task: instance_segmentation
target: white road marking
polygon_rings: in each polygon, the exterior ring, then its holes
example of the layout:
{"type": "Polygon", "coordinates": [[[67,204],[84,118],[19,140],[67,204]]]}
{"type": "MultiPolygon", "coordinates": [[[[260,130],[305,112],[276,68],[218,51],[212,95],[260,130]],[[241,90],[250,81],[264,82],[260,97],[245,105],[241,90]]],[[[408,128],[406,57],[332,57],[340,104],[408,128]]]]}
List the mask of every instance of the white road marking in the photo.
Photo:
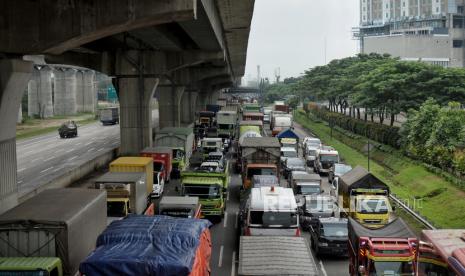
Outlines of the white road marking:
{"type": "Polygon", "coordinates": [[[72,148],[66,151],[64,152],[68,153],[71,152],[75,150],[76,149],[72,148]]]}
{"type": "Polygon", "coordinates": [[[103,147],[98,150],[96,151],[99,152],[101,151],[105,149],[103,147]]]}
{"type": "Polygon", "coordinates": [[[81,143],[75,143],[77,144],[73,144],[75,145],[78,146],[76,145],[81,145],[81,143]]]}
{"type": "Polygon", "coordinates": [[[327,273],[324,267],[322,260],[320,260],[320,264],[321,270],[324,276],[327,276],[327,273]]]}
{"type": "Polygon", "coordinates": [[[51,160],[55,158],[55,156],[52,156],[48,158],[43,160],[45,162],[51,160]]]}
{"type": "Polygon", "coordinates": [[[227,226],[227,222],[228,214],[226,210],[224,213],[224,228],[228,227],[227,226]]]}
{"type": "Polygon", "coordinates": [[[25,170],[27,168],[21,168],[20,170],[19,168],[17,172],[21,172],[25,170]]]}
{"type": "Polygon", "coordinates": [[[233,251],[232,256],[232,261],[231,272],[231,276],[236,276],[235,269],[236,263],[235,265],[236,261],[236,253],[237,252],[233,251]]]}
{"type": "Polygon", "coordinates": [[[70,161],[78,157],[79,156],[75,156],[69,159],[67,160],[70,161]]]}
{"type": "Polygon", "coordinates": [[[220,252],[219,256],[218,267],[222,267],[222,263],[223,255],[224,246],[222,245],[220,248],[220,252]]]}
{"type": "Polygon", "coordinates": [[[62,169],[61,167],[55,169],[51,172],[55,172],[58,171],[62,169]]]}
{"type": "Polygon", "coordinates": [[[230,193],[228,190],[227,195],[227,201],[229,201],[229,197],[230,193]]]}
{"type": "Polygon", "coordinates": [[[92,141],[87,143],[86,142],[85,146],[92,144],[93,142],[92,141]]]}
{"type": "Polygon", "coordinates": [[[18,184],[20,184],[24,181],[22,180],[17,181],[18,184]]]}
{"type": "Polygon", "coordinates": [[[238,224],[239,216],[238,217],[239,212],[237,212],[235,213],[236,217],[235,222],[235,226],[234,226],[236,230],[238,228],[238,224]]]}
{"type": "Polygon", "coordinates": [[[41,160],[41,158],[37,158],[32,160],[31,161],[31,162],[35,162],[36,161],[41,160]]]}
{"type": "Polygon", "coordinates": [[[54,168],[53,166],[51,167],[50,167],[41,171],[40,173],[43,173],[54,168]]]}
{"type": "Polygon", "coordinates": [[[95,150],[95,148],[93,147],[87,150],[87,152],[89,152],[95,150]]]}

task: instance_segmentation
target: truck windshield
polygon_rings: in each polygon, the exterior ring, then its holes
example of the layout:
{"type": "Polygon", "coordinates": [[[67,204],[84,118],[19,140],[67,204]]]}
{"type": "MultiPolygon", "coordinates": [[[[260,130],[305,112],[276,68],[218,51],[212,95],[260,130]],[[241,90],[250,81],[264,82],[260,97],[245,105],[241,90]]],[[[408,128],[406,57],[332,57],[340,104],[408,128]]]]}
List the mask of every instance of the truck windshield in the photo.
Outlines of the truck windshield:
{"type": "Polygon", "coordinates": [[[377,262],[371,261],[370,270],[369,276],[386,275],[391,275],[395,276],[406,275],[414,275],[413,270],[413,266],[412,262],[407,262],[385,261],[375,261],[377,262]]]}
{"type": "Polygon", "coordinates": [[[254,175],[276,175],[276,173],[274,168],[249,168],[247,172],[248,179],[249,178],[253,178],[254,175]]]}
{"type": "Polygon", "coordinates": [[[173,153],[173,158],[178,160],[183,158],[184,157],[184,153],[182,149],[173,149],[172,155],[173,153]]]}
{"type": "Polygon", "coordinates": [[[330,237],[347,237],[348,235],[348,231],[347,224],[332,223],[328,223],[326,224],[322,224],[320,230],[321,236],[330,237]]]}
{"type": "Polygon", "coordinates": [[[191,209],[187,208],[174,208],[172,209],[163,209],[160,213],[161,215],[165,215],[173,217],[192,218],[194,213],[195,212],[191,209]]]}
{"type": "Polygon", "coordinates": [[[286,228],[293,227],[297,227],[298,222],[297,221],[297,214],[294,212],[274,212],[254,211],[250,211],[250,224],[252,225],[266,227],[272,227],[276,228],[277,227],[286,228]]]}
{"type": "Polygon", "coordinates": [[[358,200],[357,205],[357,211],[361,213],[368,214],[387,214],[388,212],[387,201],[384,199],[361,199],[363,200],[358,200]]]}
{"type": "Polygon", "coordinates": [[[127,215],[125,205],[126,203],[123,201],[119,201],[121,202],[107,202],[107,216],[112,217],[123,217],[127,215]]]}
{"type": "Polygon", "coordinates": [[[316,156],[316,150],[308,150],[307,153],[307,155],[312,156],[316,156]]]}
{"type": "Polygon", "coordinates": [[[338,161],[338,155],[320,155],[320,161],[323,162],[330,162],[337,163],[338,161]]]}
{"type": "Polygon", "coordinates": [[[184,195],[193,196],[197,196],[202,199],[214,199],[220,197],[221,193],[220,192],[220,186],[218,185],[184,185],[184,195]]]}
{"type": "Polygon", "coordinates": [[[315,194],[319,194],[321,190],[319,185],[298,185],[297,188],[297,194],[308,195],[315,194]]]}
{"type": "Polygon", "coordinates": [[[155,172],[159,172],[163,170],[163,163],[159,162],[154,162],[153,165],[153,171],[155,172]]]}

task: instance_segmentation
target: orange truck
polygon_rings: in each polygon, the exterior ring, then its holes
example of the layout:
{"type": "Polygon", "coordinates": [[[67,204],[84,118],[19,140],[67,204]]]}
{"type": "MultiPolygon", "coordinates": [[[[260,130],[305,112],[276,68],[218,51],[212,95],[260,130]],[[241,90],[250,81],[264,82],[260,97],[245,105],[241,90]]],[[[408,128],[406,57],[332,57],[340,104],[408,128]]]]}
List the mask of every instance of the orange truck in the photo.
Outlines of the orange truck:
{"type": "Polygon", "coordinates": [[[442,229],[440,230],[422,230],[422,240],[423,242],[420,247],[420,251],[418,275],[465,275],[465,229],[442,229]]]}
{"type": "Polygon", "coordinates": [[[355,220],[349,217],[348,229],[349,245],[349,271],[351,276],[359,275],[363,276],[374,275],[416,275],[419,242],[414,233],[408,227],[402,219],[398,218],[383,227],[375,229],[366,228],[355,220]]]}
{"type": "Polygon", "coordinates": [[[245,137],[240,146],[238,157],[238,162],[241,162],[243,187],[245,189],[250,189],[252,181],[254,175],[276,175],[279,179],[280,167],[280,144],[278,138],[270,137],[245,137]]]}

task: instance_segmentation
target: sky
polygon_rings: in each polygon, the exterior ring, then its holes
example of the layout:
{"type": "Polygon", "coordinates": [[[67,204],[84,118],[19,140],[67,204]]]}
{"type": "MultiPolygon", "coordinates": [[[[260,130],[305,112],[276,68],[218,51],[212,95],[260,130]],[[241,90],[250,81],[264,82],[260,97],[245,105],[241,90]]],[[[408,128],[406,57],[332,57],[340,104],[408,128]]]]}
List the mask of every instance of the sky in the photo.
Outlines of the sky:
{"type": "Polygon", "coordinates": [[[257,79],[257,65],[260,65],[261,77],[268,77],[271,81],[275,79],[275,69],[280,68],[281,80],[288,77],[298,77],[306,70],[312,67],[325,64],[325,39],[326,41],[326,63],[333,59],[356,55],[358,51],[357,41],[352,40],[351,29],[359,24],[359,0],[255,0],[255,5],[248,47],[245,80],[250,78],[257,79]]]}

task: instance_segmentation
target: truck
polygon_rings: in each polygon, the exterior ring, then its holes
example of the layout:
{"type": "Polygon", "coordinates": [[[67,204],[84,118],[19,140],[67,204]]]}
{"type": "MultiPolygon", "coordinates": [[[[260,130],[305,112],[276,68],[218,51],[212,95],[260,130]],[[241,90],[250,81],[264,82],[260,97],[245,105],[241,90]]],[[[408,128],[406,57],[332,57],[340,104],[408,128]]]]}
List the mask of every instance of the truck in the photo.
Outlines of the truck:
{"type": "Polygon", "coordinates": [[[108,172],[93,181],[95,189],[105,190],[107,193],[107,216],[112,217],[125,217],[130,213],[139,214],[143,214],[147,208],[149,203],[146,187],[146,178],[145,173],[129,172],[131,173],[115,172],[108,172]]]}
{"type": "Polygon", "coordinates": [[[275,136],[282,131],[286,129],[294,127],[293,126],[293,118],[291,114],[275,114],[277,115],[273,117],[272,126],[273,124],[272,131],[272,136],[275,136]]]}
{"type": "Polygon", "coordinates": [[[59,189],[47,189],[0,215],[0,267],[0,274],[5,275],[75,275],[78,270],[79,264],[95,247],[95,242],[99,234],[105,229],[107,221],[106,204],[106,192],[93,189],[61,188],[59,189]]]}
{"type": "Polygon", "coordinates": [[[242,106],[242,111],[243,113],[252,112],[260,112],[260,106],[256,103],[244,103],[242,106]]]}
{"type": "Polygon", "coordinates": [[[203,162],[200,167],[190,167],[189,170],[181,172],[181,196],[192,196],[199,197],[201,206],[201,218],[210,217],[213,219],[220,220],[224,215],[226,207],[226,199],[228,188],[230,182],[229,165],[228,161],[223,167],[218,164],[214,166],[213,162],[203,162]]]}
{"type": "Polygon", "coordinates": [[[117,107],[106,107],[108,108],[103,108],[99,110],[100,117],[100,121],[102,124],[103,125],[111,125],[118,124],[119,122],[119,108],[117,107]]]}
{"type": "Polygon", "coordinates": [[[224,139],[230,139],[234,138],[235,130],[236,130],[237,118],[237,109],[236,111],[232,110],[228,110],[222,109],[216,114],[217,118],[216,117],[218,129],[218,136],[224,139]]]}
{"type": "Polygon", "coordinates": [[[269,187],[251,188],[250,194],[246,202],[245,206],[241,206],[239,214],[239,219],[241,227],[241,235],[250,236],[300,236],[299,217],[299,213],[294,195],[292,189],[288,188],[271,186],[269,187]]]}
{"type": "Polygon", "coordinates": [[[313,257],[307,240],[302,237],[282,237],[274,236],[270,237],[256,236],[240,236],[238,275],[245,276],[259,275],[308,276],[315,276],[319,275],[318,269],[313,257]]]}
{"type": "Polygon", "coordinates": [[[215,112],[211,111],[199,111],[198,114],[198,125],[199,127],[208,128],[213,126],[215,115],[216,117],[215,112]]]}
{"type": "Polygon", "coordinates": [[[220,110],[222,106],[217,104],[207,104],[206,106],[206,110],[209,111],[213,112],[215,114],[220,110]]]}
{"type": "Polygon", "coordinates": [[[194,148],[194,134],[192,128],[176,127],[165,127],[156,133],[154,141],[155,146],[159,146],[168,147],[172,149],[172,169],[171,178],[179,178],[181,172],[186,169],[189,165],[189,160],[191,155],[194,148]]]}
{"type": "Polygon", "coordinates": [[[203,151],[205,157],[207,157],[209,153],[214,152],[222,152],[223,150],[223,142],[221,138],[203,138],[201,141],[201,145],[202,153],[203,151]]]}
{"type": "Polygon", "coordinates": [[[360,165],[340,177],[338,183],[338,197],[342,197],[342,207],[348,215],[366,227],[371,228],[378,228],[389,223],[393,216],[392,208],[389,201],[389,196],[390,190],[388,186],[374,175],[367,171],[361,166],[360,165]]]}
{"type": "Polygon", "coordinates": [[[164,196],[160,201],[158,207],[158,215],[165,215],[174,217],[193,218],[200,218],[201,214],[201,206],[199,198],[192,196],[188,197],[176,196],[164,196]]]}
{"type": "Polygon", "coordinates": [[[419,275],[465,275],[465,229],[441,229],[439,230],[422,230],[421,239],[423,243],[420,243],[418,271],[419,275]]]}
{"type": "Polygon", "coordinates": [[[302,196],[311,195],[316,195],[320,194],[324,192],[321,188],[322,181],[321,177],[317,174],[296,174],[292,176],[291,184],[290,182],[292,188],[294,191],[295,195],[304,195],[302,196]]]}
{"type": "Polygon", "coordinates": [[[153,163],[153,159],[149,157],[120,157],[110,163],[109,168],[109,172],[140,172],[145,173],[146,178],[145,183],[146,187],[147,195],[151,195],[153,191],[154,180],[153,163]]]}
{"type": "Polygon", "coordinates": [[[273,110],[276,111],[280,111],[284,113],[289,113],[289,106],[284,103],[285,102],[279,101],[275,101],[274,105],[273,106],[273,110]]]}
{"type": "Polygon", "coordinates": [[[242,116],[242,120],[247,121],[263,121],[264,116],[263,113],[259,112],[244,112],[242,116]]]}
{"type": "Polygon", "coordinates": [[[317,154],[315,161],[314,162],[314,169],[316,173],[321,174],[329,174],[330,170],[333,165],[340,162],[339,154],[338,151],[331,147],[324,146],[319,150],[317,152],[318,156],[317,154]]]}
{"type": "Polygon", "coordinates": [[[209,228],[212,224],[206,220],[163,216],[152,216],[134,215],[111,223],[96,239],[96,249],[82,261],[79,267],[80,275],[86,276],[101,275],[191,275],[208,276],[210,272],[211,240],[209,228]]]}
{"type": "MultiPolygon", "coordinates": [[[[162,178],[165,183],[169,183],[171,178],[172,166],[172,150],[167,147],[147,147],[141,151],[141,156],[146,157],[151,157],[153,160],[153,171],[155,175],[156,174],[160,174],[160,178],[162,178]]],[[[154,174],[154,179],[156,178],[154,174]]]]}
{"type": "Polygon", "coordinates": [[[239,133],[238,137],[240,138],[244,133],[251,130],[256,132],[261,135],[263,132],[263,122],[261,121],[250,120],[248,121],[240,121],[239,124],[239,133]]]}
{"type": "Polygon", "coordinates": [[[419,241],[416,236],[401,218],[397,218],[390,223],[378,229],[373,229],[367,228],[351,218],[348,218],[349,258],[349,272],[351,276],[358,275],[364,276],[373,275],[416,275],[417,269],[417,262],[419,241]]]}
{"type": "Polygon", "coordinates": [[[238,155],[238,159],[236,163],[238,171],[242,171],[242,187],[248,190],[251,186],[251,182],[254,175],[274,175],[279,178],[280,168],[280,145],[277,138],[269,137],[246,137],[240,145],[238,155]]]}

